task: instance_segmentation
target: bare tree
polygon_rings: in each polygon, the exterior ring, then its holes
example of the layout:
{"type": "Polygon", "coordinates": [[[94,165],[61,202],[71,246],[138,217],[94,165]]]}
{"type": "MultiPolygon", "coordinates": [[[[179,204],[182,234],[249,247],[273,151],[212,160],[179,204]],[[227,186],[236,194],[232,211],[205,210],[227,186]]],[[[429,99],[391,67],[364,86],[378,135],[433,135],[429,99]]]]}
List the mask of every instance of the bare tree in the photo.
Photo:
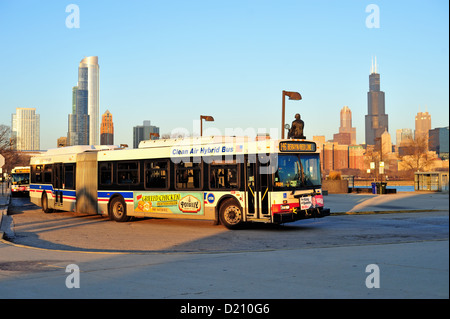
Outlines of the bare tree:
{"type": "Polygon", "coordinates": [[[22,154],[11,147],[15,141],[11,136],[11,132],[10,127],[2,124],[0,126],[0,154],[4,156],[5,160],[5,164],[3,167],[3,172],[9,172],[13,168],[17,166],[28,166],[29,162],[30,156],[22,154]]]}
{"type": "Polygon", "coordinates": [[[423,171],[427,169],[436,157],[431,154],[428,150],[428,145],[426,136],[418,136],[413,140],[405,147],[402,155],[399,155],[399,158],[402,162],[405,167],[414,171],[423,171]]]}

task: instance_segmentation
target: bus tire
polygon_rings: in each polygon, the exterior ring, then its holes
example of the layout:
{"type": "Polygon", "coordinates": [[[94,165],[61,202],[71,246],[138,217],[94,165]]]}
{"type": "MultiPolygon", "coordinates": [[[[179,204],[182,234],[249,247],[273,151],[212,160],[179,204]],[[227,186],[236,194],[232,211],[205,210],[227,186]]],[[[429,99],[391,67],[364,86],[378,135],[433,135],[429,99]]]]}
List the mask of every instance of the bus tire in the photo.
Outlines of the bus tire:
{"type": "Polygon", "coordinates": [[[48,214],[53,212],[53,209],[49,208],[47,194],[44,192],[42,195],[41,202],[41,206],[44,213],[48,214]]]}
{"type": "Polygon", "coordinates": [[[125,222],[129,220],[129,218],[126,213],[126,205],[122,197],[114,197],[111,201],[109,207],[109,214],[112,219],[117,222],[125,222]]]}
{"type": "Polygon", "coordinates": [[[238,203],[234,199],[230,198],[225,200],[220,207],[219,213],[219,217],[222,224],[229,229],[237,229],[243,226],[243,214],[242,209],[238,203]]]}

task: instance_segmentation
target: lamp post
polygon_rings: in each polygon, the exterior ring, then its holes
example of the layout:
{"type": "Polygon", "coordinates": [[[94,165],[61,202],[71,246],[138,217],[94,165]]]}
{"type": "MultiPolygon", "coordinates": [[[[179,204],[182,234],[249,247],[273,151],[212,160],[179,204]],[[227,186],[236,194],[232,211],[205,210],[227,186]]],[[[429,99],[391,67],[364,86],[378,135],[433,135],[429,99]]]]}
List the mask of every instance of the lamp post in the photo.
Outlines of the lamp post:
{"type": "Polygon", "coordinates": [[[284,129],[285,123],[285,96],[289,96],[289,100],[301,100],[302,98],[300,94],[301,93],[296,92],[284,91],[283,89],[282,94],[282,121],[281,132],[282,130],[281,138],[284,139],[284,133],[285,127],[284,129]]]}
{"type": "Polygon", "coordinates": [[[201,123],[200,132],[200,136],[202,136],[202,126],[203,120],[208,121],[214,121],[214,118],[211,116],[207,116],[201,115],[200,118],[200,125],[201,123]]]}

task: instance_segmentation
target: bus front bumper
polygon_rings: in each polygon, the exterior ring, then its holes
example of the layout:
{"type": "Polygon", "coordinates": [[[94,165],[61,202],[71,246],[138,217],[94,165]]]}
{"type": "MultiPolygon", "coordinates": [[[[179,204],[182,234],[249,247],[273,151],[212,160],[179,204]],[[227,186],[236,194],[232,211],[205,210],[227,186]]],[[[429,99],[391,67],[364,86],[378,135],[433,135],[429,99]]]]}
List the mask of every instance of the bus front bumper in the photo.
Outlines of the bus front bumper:
{"type": "Polygon", "coordinates": [[[330,209],[326,208],[322,208],[324,209],[303,210],[296,213],[291,212],[281,213],[274,213],[273,216],[273,222],[276,223],[282,223],[293,222],[298,220],[314,218],[322,218],[330,215],[330,209]]]}

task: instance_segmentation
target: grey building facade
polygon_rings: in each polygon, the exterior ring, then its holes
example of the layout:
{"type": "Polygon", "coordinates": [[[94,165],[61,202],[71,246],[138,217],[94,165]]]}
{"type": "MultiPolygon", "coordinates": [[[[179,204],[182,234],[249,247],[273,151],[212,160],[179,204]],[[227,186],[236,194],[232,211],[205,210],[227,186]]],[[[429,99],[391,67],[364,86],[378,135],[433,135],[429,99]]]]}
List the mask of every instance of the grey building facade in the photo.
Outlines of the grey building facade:
{"type": "Polygon", "coordinates": [[[428,143],[430,151],[435,151],[441,159],[445,160],[449,158],[449,126],[445,127],[429,130],[429,138],[428,143]]]}
{"type": "Polygon", "coordinates": [[[152,126],[150,121],[146,120],[148,121],[143,121],[143,125],[141,126],[137,126],[133,127],[133,148],[138,148],[140,142],[144,140],[154,139],[158,139],[159,137],[159,127],[153,126],[152,126]]]}

